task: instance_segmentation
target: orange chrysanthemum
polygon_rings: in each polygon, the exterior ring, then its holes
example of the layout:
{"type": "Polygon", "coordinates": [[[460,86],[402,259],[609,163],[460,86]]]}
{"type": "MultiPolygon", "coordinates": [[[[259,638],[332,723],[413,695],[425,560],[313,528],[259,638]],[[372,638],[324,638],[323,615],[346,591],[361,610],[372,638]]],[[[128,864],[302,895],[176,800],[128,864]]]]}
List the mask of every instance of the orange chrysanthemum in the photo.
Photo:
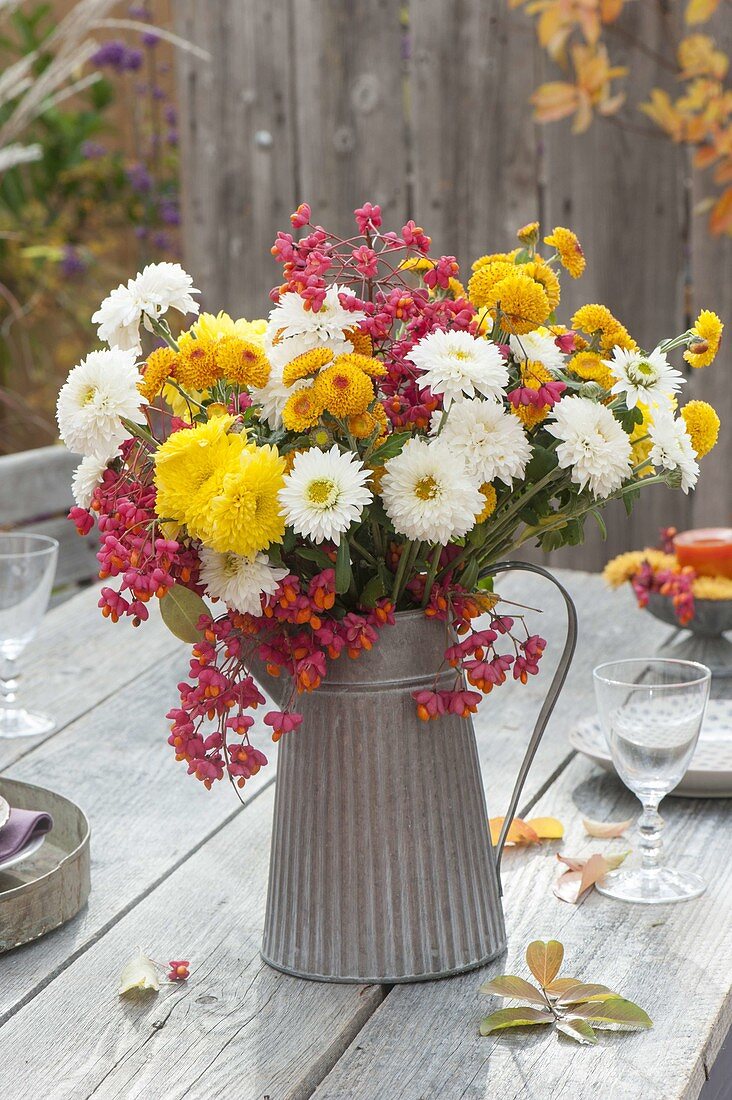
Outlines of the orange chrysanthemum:
{"type": "Polygon", "coordinates": [[[298,432],[307,431],[315,425],[323,411],[324,406],[320,395],[316,392],[315,387],[311,385],[297,390],[289,397],[282,411],[282,420],[286,429],[298,432]]]}
{"type": "Polygon", "coordinates": [[[354,352],[371,358],[373,351],[373,344],[370,335],[357,327],[345,330],[344,335],[347,340],[353,345],[354,352]]]}
{"type": "Polygon", "coordinates": [[[492,260],[488,258],[489,262],[479,266],[471,277],[468,284],[468,296],[471,302],[478,308],[486,306],[497,282],[514,273],[517,269],[512,260],[492,260]]]}
{"type": "Polygon", "coordinates": [[[340,356],[332,366],[326,368],[319,373],[313,386],[314,395],[322,404],[322,408],[337,418],[343,418],[364,412],[374,399],[375,395],[370,378],[362,369],[350,362],[351,356],[340,356]]]}
{"type": "Polygon", "coordinates": [[[291,386],[297,380],[315,375],[320,368],[333,360],[334,354],[331,349],[323,347],[316,347],[297,356],[284,367],[282,379],[284,385],[291,386]]]}
{"type": "Polygon", "coordinates": [[[564,227],[555,227],[550,235],[544,238],[544,243],[555,248],[557,252],[562,265],[572,278],[579,278],[584,272],[586,265],[586,260],[578,238],[573,231],[564,227]]]}
{"type": "Polygon", "coordinates": [[[598,337],[602,350],[609,351],[616,346],[629,350],[637,350],[637,345],[623,325],[614,316],[606,306],[597,304],[587,304],[576,311],[572,319],[572,329],[579,329],[588,335],[598,337]]]}
{"type": "Polygon", "coordinates": [[[162,347],[155,350],[150,354],[144,367],[143,380],[138,387],[141,395],[151,402],[158,395],[169,376],[173,373],[176,360],[176,353],[170,347],[162,347]]]}
{"type": "Polygon", "coordinates": [[[216,361],[223,377],[232,382],[251,388],[259,388],[264,386],[268,380],[270,372],[270,365],[262,348],[255,344],[236,335],[229,335],[221,338],[214,346],[216,361]]]}
{"type": "Polygon", "coordinates": [[[209,388],[222,377],[216,358],[213,342],[207,339],[197,339],[186,332],[178,340],[180,350],[176,367],[176,379],[186,391],[201,391],[209,388]]]}
{"type": "Polygon", "coordinates": [[[551,311],[547,295],[543,287],[533,279],[519,273],[519,269],[513,269],[517,272],[499,280],[491,290],[486,305],[495,321],[500,316],[500,324],[503,329],[511,334],[520,335],[533,331],[546,321],[551,311]]]}

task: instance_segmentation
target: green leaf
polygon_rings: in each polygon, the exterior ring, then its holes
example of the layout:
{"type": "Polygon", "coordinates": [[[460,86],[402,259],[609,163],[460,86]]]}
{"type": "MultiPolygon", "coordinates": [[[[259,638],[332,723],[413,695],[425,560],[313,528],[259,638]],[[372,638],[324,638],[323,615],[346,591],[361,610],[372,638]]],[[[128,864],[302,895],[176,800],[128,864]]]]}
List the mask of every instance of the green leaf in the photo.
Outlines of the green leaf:
{"type": "Polygon", "coordinates": [[[567,987],[562,991],[557,999],[557,1005],[561,1006],[589,1002],[602,1001],[619,996],[604,985],[578,982],[567,987]]]}
{"type": "Polygon", "coordinates": [[[296,555],[304,559],[315,563],[322,569],[333,568],[333,562],[324,551],[313,547],[300,547],[295,550],[296,555]]]}
{"type": "Polygon", "coordinates": [[[386,585],[382,576],[376,575],[370,579],[363,589],[359,598],[359,603],[366,608],[373,608],[378,600],[388,594],[386,585]]]}
{"type": "Polygon", "coordinates": [[[591,1003],[579,1005],[572,1010],[575,1015],[591,1021],[597,1026],[602,1027],[625,1029],[647,1029],[653,1026],[652,1021],[643,1009],[633,1002],[617,996],[600,1003],[591,1003]]]}
{"type": "Polygon", "coordinates": [[[571,1018],[557,1022],[557,1030],[567,1036],[582,1044],[597,1044],[598,1041],[594,1031],[590,1024],[584,1020],[571,1018]]]}
{"type": "Polygon", "coordinates": [[[634,488],[622,494],[622,499],[625,507],[626,513],[629,517],[631,515],[635,504],[640,497],[640,489],[634,488]]]}
{"type": "Polygon", "coordinates": [[[479,565],[477,559],[472,559],[466,565],[460,575],[460,583],[467,592],[473,592],[478,581],[479,565]]]}
{"type": "Polygon", "coordinates": [[[352,574],[351,569],[350,550],[350,546],[346,537],[342,535],[338,547],[335,568],[335,591],[339,594],[344,594],[350,587],[352,574]]]}
{"type": "Polygon", "coordinates": [[[564,954],[564,948],[560,941],[552,940],[546,942],[537,940],[530,943],[526,951],[526,962],[530,970],[541,986],[545,987],[555,979],[561,967],[564,954]]]}
{"type": "Polygon", "coordinates": [[[486,994],[493,994],[509,998],[522,999],[546,1007],[546,1003],[540,990],[532,984],[519,976],[511,975],[501,975],[481,985],[479,992],[486,994]]]}
{"type": "Polygon", "coordinates": [[[482,1019],[480,1026],[480,1035],[486,1036],[494,1032],[518,1026],[529,1026],[541,1024],[551,1024],[555,1017],[549,1012],[527,1007],[523,1008],[518,1007],[499,1010],[482,1019]]]}
{"type": "Polygon", "coordinates": [[[533,449],[533,455],[526,467],[525,474],[525,484],[531,484],[539,481],[558,465],[558,460],[554,451],[542,447],[536,443],[533,449]]]}
{"type": "Polygon", "coordinates": [[[601,513],[600,510],[592,509],[591,514],[596,521],[601,532],[602,541],[607,541],[607,528],[601,513]]]}
{"type": "Polygon", "coordinates": [[[399,454],[402,450],[407,441],[411,438],[411,433],[407,432],[397,432],[390,435],[383,444],[376,449],[368,458],[369,464],[373,466],[384,464],[387,460],[399,454]]]}
{"type": "Polygon", "coordinates": [[[210,610],[202,598],[191,590],[179,584],[175,584],[160,600],[160,610],[163,621],[170,632],[179,639],[190,644],[194,644],[202,639],[202,635],[197,626],[199,620],[202,615],[210,616],[210,610]]]}

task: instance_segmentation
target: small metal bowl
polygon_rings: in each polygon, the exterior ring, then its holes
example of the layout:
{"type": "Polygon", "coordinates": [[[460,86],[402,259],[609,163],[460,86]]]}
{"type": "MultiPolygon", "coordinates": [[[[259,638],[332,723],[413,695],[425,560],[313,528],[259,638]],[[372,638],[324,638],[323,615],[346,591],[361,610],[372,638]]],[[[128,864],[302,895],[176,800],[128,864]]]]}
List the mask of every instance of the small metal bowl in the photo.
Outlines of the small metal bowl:
{"type": "Polygon", "coordinates": [[[647,608],[652,615],[664,623],[689,633],[664,645],[658,652],[660,656],[701,662],[711,669],[713,678],[721,679],[732,676],[732,643],[725,637],[725,633],[732,630],[732,600],[694,600],[695,612],[694,618],[687,624],[680,624],[674,610],[672,599],[659,593],[650,593],[647,608]]]}

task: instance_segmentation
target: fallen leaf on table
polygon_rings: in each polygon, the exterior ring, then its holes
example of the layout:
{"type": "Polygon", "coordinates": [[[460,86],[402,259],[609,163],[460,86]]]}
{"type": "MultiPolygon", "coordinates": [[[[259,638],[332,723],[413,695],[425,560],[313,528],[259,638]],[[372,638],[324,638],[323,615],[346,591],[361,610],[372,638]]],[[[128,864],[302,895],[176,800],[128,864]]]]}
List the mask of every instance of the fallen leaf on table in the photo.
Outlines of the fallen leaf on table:
{"type": "MultiPolygon", "coordinates": [[[[563,824],[556,819],[548,817],[525,820],[516,817],[512,821],[507,834],[506,843],[510,845],[524,845],[537,844],[546,839],[561,839],[564,835],[563,824]]],[[[491,840],[493,844],[497,844],[505,817],[496,817],[489,820],[491,840]]]]}
{"type": "MultiPolygon", "coordinates": [[[[564,946],[557,940],[537,941],[530,943],[526,951],[526,962],[541,989],[517,975],[501,975],[483,984],[479,992],[515,999],[522,998],[543,1007],[522,1006],[500,1009],[483,1018],[480,1025],[480,1035],[486,1036],[512,1028],[555,1023],[557,1032],[581,1044],[598,1044],[594,1028],[621,1030],[634,1030],[652,1027],[652,1022],[643,1009],[601,984],[584,982],[574,977],[557,978],[564,956],[564,946]]],[[[594,857],[584,861],[562,857],[564,862],[574,865],[580,863],[589,864],[594,857]]],[[[582,870],[569,870],[566,874],[582,876],[582,870]]]]}
{"type": "Polygon", "coordinates": [[[601,822],[586,818],[583,818],[583,825],[587,834],[595,838],[617,838],[622,836],[630,828],[635,819],[629,819],[625,821],[615,822],[601,822]]]}
{"type": "Polygon", "coordinates": [[[120,985],[118,991],[120,996],[136,990],[148,990],[159,991],[160,985],[156,964],[138,949],[136,953],[124,967],[120,976],[120,985]]]}
{"type": "Polygon", "coordinates": [[[611,856],[605,856],[597,853],[584,860],[557,854],[557,859],[570,868],[559,876],[554,886],[554,894],[561,900],[575,905],[584,894],[608,873],[620,866],[630,852],[626,852],[611,856]]]}

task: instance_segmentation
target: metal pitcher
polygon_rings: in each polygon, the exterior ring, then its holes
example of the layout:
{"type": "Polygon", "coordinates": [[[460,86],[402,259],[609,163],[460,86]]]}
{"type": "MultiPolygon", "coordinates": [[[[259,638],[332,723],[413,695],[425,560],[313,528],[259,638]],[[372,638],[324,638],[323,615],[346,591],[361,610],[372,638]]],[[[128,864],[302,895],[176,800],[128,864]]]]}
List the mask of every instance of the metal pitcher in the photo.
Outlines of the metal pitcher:
{"type": "MultiPolygon", "coordinates": [[[[522,562],[504,562],[491,567],[494,574],[516,569],[542,574],[560,589],[567,607],[568,631],[563,654],[538,718],[511,797],[498,845],[491,846],[473,721],[450,715],[426,725],[417,718],[412,692],[433,683],[446,647],[445,624],[427,619],[420,610],[397,613],[395,626],[382,629],[377,646],[356,660],[338,660],[317,692],[301,697],[302,727],[280,741],[267,905],[262,956],[272,966],[291,975],[323,981],[365,983],[395,983],[447,977],[483,965],[503,952],[506,943],[499,872],[503,847],[529,767],[565,679],[576,644],[576,612],[569,594],[545,569],[522,562]]],[[[448,669],[441,678],[446,687],[455,675],[448,669]]]]}

